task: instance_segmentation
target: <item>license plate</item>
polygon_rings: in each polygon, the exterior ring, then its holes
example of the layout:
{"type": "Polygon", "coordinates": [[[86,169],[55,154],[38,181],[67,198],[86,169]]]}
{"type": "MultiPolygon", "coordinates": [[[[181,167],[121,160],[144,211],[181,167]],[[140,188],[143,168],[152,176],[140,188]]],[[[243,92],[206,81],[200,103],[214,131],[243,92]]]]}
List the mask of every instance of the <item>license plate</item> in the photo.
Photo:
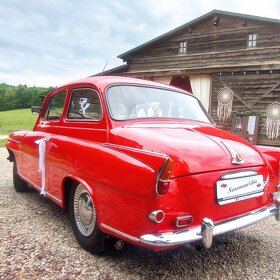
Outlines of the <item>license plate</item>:
{"type": "Polygon", "coordinates": [[[263,195],[264,191],[264,183],[262,175],[255,175],[257,176],[252,176],[240,178],[225,180],[217,181],[216,188],[217,186],[217,194],[218,204],[222,205],[235,202],[252,198],[257,197],[263,195]]]}

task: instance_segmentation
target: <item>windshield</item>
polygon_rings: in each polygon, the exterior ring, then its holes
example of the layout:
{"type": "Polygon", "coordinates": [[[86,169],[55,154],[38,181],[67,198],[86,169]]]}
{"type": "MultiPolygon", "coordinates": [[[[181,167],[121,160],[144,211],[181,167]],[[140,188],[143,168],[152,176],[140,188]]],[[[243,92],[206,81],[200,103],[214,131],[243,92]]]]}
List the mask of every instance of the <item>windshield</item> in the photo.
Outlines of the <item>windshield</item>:
{"type": "Polygon", "coordinates": [[[129,85],[117,85],[115,86],[111,86],[107,91],[107,99],[110,113],[113,119],[118,120],[125,120],[139,118],[176,118],[207,122],[210,123],[210,121],[197,99],[189,95],[164,89],[129,85]]]}

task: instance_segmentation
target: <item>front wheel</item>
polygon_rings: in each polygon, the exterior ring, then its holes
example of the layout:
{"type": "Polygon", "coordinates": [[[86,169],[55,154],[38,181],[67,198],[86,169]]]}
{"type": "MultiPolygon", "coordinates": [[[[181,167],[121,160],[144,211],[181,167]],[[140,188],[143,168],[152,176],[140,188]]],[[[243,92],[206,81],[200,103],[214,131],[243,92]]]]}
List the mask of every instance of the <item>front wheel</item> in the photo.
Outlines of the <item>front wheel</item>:
{"type": "Polygon", "coordinates": [[[76,187],[71,187],[69,211],[70,209],[70,218],[73,230],[76,238],[81,247],[88,251],[92,253],[96,253],[104,251],[104,234],[100,230],[98,226],[97,221],[96,209],[93,201],[90,194],[82,184],[80,184],[76,187]]]}
{"type": "Polygon", "coordinates": [[[18,175],[17,168],[16,160],[14,160],[13,165],[13,181],[14,187],[17,192],[25,192],[29,191],[29,188],[27,183],[18,175]]]}

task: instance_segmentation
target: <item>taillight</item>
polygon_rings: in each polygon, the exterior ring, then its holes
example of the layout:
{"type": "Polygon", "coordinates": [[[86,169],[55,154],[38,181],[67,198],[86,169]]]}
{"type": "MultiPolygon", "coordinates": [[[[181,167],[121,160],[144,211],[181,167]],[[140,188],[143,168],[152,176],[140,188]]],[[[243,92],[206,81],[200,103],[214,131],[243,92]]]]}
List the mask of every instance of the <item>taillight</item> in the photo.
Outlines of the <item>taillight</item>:
{"type": "Polygon", "coordinates": [[[167,158],[163,165],[158,174],[156,186],[156,193],[159,195],[164,195],[168,192],[170,184],[171,176],[172,178],[173,167],[174,163],[173,162],[170,158],[167,158]]]}
{"type": "Polygon", "coordinates": [[[160,195],[164,195],[168,192],[170,183],[169,179],[168,181],[163,181],[159,179],[157,185],[157,194],[160,195]]]}

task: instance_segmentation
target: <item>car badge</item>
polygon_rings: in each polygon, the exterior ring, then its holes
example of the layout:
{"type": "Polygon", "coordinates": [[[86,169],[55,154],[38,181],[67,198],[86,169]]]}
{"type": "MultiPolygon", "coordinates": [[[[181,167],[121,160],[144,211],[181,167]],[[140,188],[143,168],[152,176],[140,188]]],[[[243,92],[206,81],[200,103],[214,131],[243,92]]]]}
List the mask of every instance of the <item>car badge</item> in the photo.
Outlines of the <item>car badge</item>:
{"type": "Polygon", "coordinates": [[[242,155],[239,153],[237,153],[236,156],[236,160],[240,162],[241,161],[243,160],[243,155],[242,155]]]}
{"type": "Polygon", "coordinates": [[[223,141],[221,141],[221,142],[230,153],[232,158],[231,160],[232,164],[241,164],[245,163],[245,161],[242,154],[239,153],[235,151],[231,145],[223,141]]]}

